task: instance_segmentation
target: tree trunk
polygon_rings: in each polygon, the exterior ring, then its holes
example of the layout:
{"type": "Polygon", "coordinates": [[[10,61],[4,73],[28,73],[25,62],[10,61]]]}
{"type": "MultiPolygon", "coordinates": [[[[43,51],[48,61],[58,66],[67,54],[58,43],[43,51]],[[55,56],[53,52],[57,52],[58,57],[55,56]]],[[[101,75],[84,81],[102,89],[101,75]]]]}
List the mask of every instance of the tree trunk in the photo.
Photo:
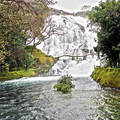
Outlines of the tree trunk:
{"type": "Polygon", "coordinates": [[[120,56],[119,54],[118,63],[118,67],[120,67],[120,56]]]}
{"type": "Polygon", "coordinates": [[[109,57],[110,66],[112,69],[113,65],[112,63],[113,63],[111,59],[109,57]]]}
{"type": "Polygon", "coordinates": [[[36,46],[34,45],[32,50],[31,53],[33,55],[34,50],[36,46]]]}
{"type": "Polygon", "coordinates": [[[119,51],[118,53],[118,57],[117,64],[119,68],[120,65],[120,60],[119,51]]]}
{"type": "Polygon", "coordinates": [[[2,65],[0,63],[0,74],[2,70],[2,65]]]}
{"type": "Polygon", "coordinates": [[[117,67],[117,59],[113,59],[114,68],[115,67],[117,67]]]}

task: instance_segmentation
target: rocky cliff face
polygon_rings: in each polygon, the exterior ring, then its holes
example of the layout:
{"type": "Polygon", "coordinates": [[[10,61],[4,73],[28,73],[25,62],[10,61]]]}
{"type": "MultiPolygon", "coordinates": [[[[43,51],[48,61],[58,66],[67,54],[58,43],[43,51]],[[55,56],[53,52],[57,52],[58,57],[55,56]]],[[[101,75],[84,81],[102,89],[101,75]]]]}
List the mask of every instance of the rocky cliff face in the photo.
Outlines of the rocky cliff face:
{"type": "Polygon", "coordinates": [[[88,28],[86,28],[87,24],[87,20],[83,18],[79,17],[67,16],[58,16],[54,15],[53,14],[52,19],[57,22],[56,23],[57,25],[61,25],[65,28],[63,28],[63,33],[67,33],[64,35],[53,35],[48,39],[45,41],[40,45],[37,47],[39,48],[48,55],[51,55],[55,57],[63,55],[79,56],[88,54],[89,53],[94,53],[93,46],[96,46],[96,44],[94,40],[96,36],[95,33],[90,33],[88,28]]]}

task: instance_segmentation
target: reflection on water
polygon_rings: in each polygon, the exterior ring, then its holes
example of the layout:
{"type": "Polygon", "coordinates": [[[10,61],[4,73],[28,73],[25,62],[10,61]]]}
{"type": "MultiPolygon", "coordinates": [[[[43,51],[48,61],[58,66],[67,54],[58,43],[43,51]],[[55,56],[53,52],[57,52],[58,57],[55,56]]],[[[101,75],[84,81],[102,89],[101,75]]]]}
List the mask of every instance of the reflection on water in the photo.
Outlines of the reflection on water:
{"type": "Polygon", "coordinates": [[[51,81],[50,79],[43,82],[43,78],[39,77],[37,79],[35,78],[24,78],[23,82],[21,82],[21,80],[22,79],[3,83],[0,84],[0,120],[120,120],[120,91],[115,90],[108,88],[101,88],[98,83],[94,82],[90,77],[75,78],[72,82],[75,84],[75,88],[71,89],[73,90],[72,92],[68,94],[64,94],[60,92],[57,92],[53,87],[56,82],[57,77],[56,79],[55,79],[51,77],[51,81]]]}

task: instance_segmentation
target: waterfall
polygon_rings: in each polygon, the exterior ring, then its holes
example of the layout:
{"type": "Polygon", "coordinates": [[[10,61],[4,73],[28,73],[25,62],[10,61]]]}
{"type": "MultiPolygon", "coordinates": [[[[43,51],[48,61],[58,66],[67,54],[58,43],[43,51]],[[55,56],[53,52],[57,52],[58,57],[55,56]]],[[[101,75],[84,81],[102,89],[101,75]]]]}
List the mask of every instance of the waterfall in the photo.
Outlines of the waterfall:
{"type": "Polygon", "coordinates": [[[48,75],[65,75],[69,74],[67,75],[72,75],[74,77],[85,77],[90,76],[92,72],[94,69],[94,67],[99,65],[101,63],[99,62],[101,61],[97,60],[97,56],[94,56],[94,59],[91,55],[89,58],[88,56],[86,60],[65,60],[65,58],[62,59],[57,61],[57,62],[52,68],[49,72],[48,75]]]}
{"type": "MultiPolygon", "coordinates": [[[[93,40],[97,39],[97,37],[96,33],[91,33],[89,30],[89,28],[86,28],[87,24],[87,19],[85,19],[81,17],[67,16],[68,15],[64,16],[60,15],[61,16],[53,15],[52,18],[56,23],[57,25],[61,25],[64,27],[63,32],[66,33],[64,36],[58,35],[53,35],[48,39],[38,46],[36,47],[42,50],[45,53],[52,56],[57,57],[64,55],[77,56],[84,56],[88,54],[95,54],[93,47],[94,47],[98,44],[93,40]]],[[[90,56],[82,57],[74,57],[78,59],[74,60],[72,60],[72,58],[68,56],[69,57],[61,57],[48,73],[50,75],[59,75],[70,74],[74,76],[89,76],[93,70],[94,68],[94,66],[99,65],[99,60],[97,60],[97,56],[95,55],[88,55],[90,56]]]]}

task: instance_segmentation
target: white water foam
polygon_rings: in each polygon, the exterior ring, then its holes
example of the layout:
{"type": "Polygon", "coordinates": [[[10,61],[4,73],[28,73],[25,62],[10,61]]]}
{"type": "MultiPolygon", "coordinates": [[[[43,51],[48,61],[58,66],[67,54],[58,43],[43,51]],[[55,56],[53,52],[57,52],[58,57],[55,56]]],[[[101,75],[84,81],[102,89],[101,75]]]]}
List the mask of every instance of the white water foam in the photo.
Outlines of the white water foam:
{"type": "Polygon", "coordinates": [[[49,72],[48,75],[68,75],[66,74],[71,75],[74,77],[87,77],[91,75],[92,71],[93,71],[95,66],[99,66],[100,65],[100,61],[95,59],[97,59],[97,58],[95,55],[94,58],[90,57],[86,59],[88,60],[59,60],[52,68],[49,72]]]}
{"type": "Polygon", "coordinates": [[[18,79],[11,80],[3,82],[2,84],[6,84],[9,83],[7,84],[12,83],[17,83],[15,84],[20,83],[18,84],[23,83],[21,84],[25,83],[28,83],[40,81],[56,81],[61,77],[59,76],[43,76],[45,77],[39,76],[35,76],[37,77],[25,77],[18,79]]]}
{"type": "Polygon", "coordinates": [[[67,16],[59,16],[53,15],[52,18],[56,23],[56,25],[62,25],[64,28],[62,32],[67,34],[60,36],[62,35],[53,35],[48,39],[43,42],[41,43],[43,44],[38,45],[37,48],[42,50],[45,53],[49,55],[51,55],[55,57],[63,55],[80,55],[78,56],[86,54],[81,50],[84,49],[88,49],[93,51],[94,53],[93,46],[95,46],[98,44],[93,40],[96,39],[96,34],[94,33],[89,32],[89,28],[86,28],[87,24],[87,19],[85,19],[81,17],[67,16]],[[85,31],[84,29],[85,27],[85,31]]]}
{"type": "MultiPolygon", "coordinates": [[[[41,44],[42,45],[37,46],[38,49],[40,49],[47,54],[56,57],[63,56],[61,55],[79,56],[83,56],[87,54],[95,54],[93,47],[94,47],[98,44],[94,41],[98,38],[97,37],[96,33],[93,33],[89,31],[89,28],[86,28],[87,24],[87,19],[82,18],[82,17],[69,16],[65,16],[59,15],[61,16],[53,15],[52,18],[56,23],[56,25],[61,25],[64,27],[63,32],[66,33],[64,36],[57,35],[53,35],[48,39],[41,44]]],[[[61,75],[70,74],[73,76],[90,76],[95,66],[99,65],[100,61],[96,59],[98,59],[96,55],[90,55],[92,56],[87,56],[85,61],[82,57],[81,58],[81,60],[68,60],[73,58],[69,57],[64,57],[66,56],[61,57],[59,61],[55,64],[49,72],[48,75],[61,75]]]]}

